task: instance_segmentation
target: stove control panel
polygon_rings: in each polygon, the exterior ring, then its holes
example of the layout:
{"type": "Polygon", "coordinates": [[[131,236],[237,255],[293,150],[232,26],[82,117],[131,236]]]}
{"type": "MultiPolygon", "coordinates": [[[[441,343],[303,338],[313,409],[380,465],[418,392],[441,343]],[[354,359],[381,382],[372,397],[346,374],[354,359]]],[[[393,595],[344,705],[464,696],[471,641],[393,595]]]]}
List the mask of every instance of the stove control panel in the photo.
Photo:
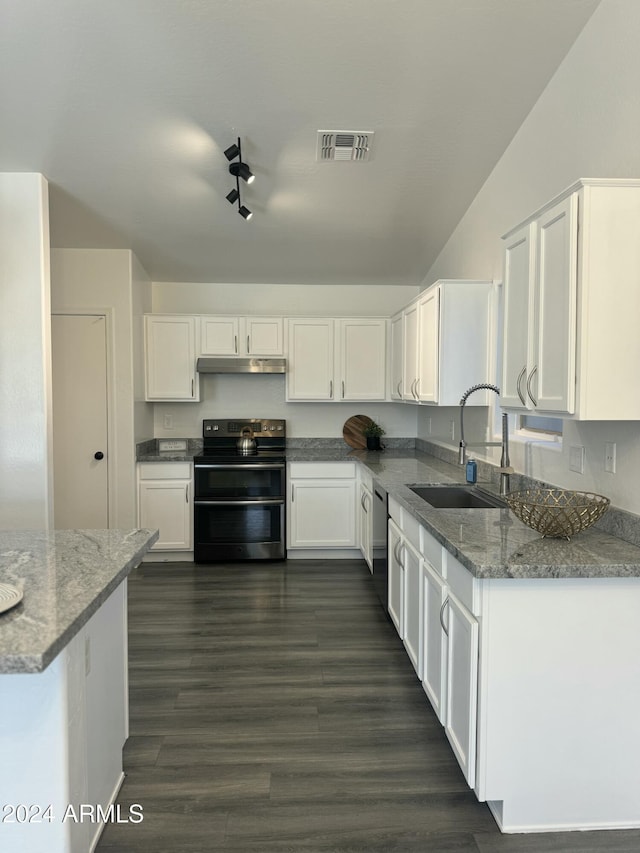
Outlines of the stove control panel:
{"type": "Polygon", "coordinates": [[[264,437],[284,437],[286,433],[286,421],[281,419],[255,419],[246,418],[230,420],[203,420],[203,438],[214,437],[240,437],[243,430],[248,429],[255,435],[260,435],[264,437]]]}

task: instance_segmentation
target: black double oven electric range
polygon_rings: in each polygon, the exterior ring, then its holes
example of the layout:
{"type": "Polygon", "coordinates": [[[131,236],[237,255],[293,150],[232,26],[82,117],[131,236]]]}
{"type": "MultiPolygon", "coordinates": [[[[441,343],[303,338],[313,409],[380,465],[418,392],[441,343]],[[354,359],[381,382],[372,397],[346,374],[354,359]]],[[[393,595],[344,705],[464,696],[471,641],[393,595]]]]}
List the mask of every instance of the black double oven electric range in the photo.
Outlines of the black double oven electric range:
{"type": "Polygon", "coordinates": [[[199,563],[248,560],[275,560],[285,558],[286,421],[277,419],[203,420],[203,453],[194,458],[194,562],[199,563]]]}

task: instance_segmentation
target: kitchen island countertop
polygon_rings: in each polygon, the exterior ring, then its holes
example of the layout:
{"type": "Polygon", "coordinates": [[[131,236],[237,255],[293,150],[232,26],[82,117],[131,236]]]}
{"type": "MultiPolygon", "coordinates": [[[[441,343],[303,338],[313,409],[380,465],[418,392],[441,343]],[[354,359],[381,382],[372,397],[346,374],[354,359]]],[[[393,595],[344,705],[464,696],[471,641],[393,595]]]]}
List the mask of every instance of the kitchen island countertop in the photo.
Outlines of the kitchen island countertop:
{"type": "Polygon", "coordinates": [[[0,674],[42,672],[79,631],[139,562],[158,536],[158,532],[144,529],[113,530],[32,530],[0,531],[0,580],[24,591],[22,603],[0,615],[0,674]]]}

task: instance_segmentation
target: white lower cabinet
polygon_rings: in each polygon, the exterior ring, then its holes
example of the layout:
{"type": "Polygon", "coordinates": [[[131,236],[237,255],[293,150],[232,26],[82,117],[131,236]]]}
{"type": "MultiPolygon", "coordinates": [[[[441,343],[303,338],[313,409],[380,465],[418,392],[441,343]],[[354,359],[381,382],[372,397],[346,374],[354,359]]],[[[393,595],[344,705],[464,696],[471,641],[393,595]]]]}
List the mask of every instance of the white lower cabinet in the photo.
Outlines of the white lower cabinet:
{"type": "Polygon", "coordinates": [[[159,538],[152,547],[151,551],[190,551],[193,547],[193,494],[191,464],[187,462],[148,462],[138,464],[138,515],[140,528],[159,529],[159,538]]]}
{"type": "Polygon", "coordinates": [[[404,628],[404,566],[402,560],[403,537],[402,532],[396,523],[390,518],[388,532],[388,611],[400,637],[403,638],[404,628]]]}
{"type": "Polygon", "coordinates": [[[422,679],[423,687],[440,721],[470,787],[475,786],[477,709],[478,705],[479,623],[475,616],[479,611],[479,582],[423,528],[422,533],[423,558],[420,571],[420,591],[422,626],[422,679]]]}
{"type": "Polygon", "coordinates": [[[356,477],[355,464],[351,462],[324,463],[289,463],[288,548],[353,548],[357,547],[356,524],[356,477]]]}
{"type": "Polygon", "coordinates": [[[478,622],[456,598],[449,590],[447,597],[443,622],[446,626],[447,667],[446,687],[445,732],[467,781],[471,788],[475,786],[478,679],[478,622]]]}
{"type": "Polygon", "coordinates": [[[447,683],[447,653],[448,649],[447,638],[442,627],[441,618],[442,610],[447,599],[447,590],[445,581],[425,558],[421,566],[422,584],[423,643],[423,654],[422,685],[441,723],[445,723],[447,683]]]}
{"type": "Polygon", "coordinates": [[[371,486],[361,480],[360,485],[359,503],[358,507],[359,513],[359,545],[361,552],[371,572],[373,567],[373,528],[372,521],[373,507],[371,486]]]}
{"type": "Polygon", "coordinates": [[[402,638],[408,655],[419,678],[421,677],[422,661],[421,646],[422,624],[421,614],[422,610],[420,591],[421,558],[418,552],[406,538],[402,548],[403,559],[404,581],[404,630],[402,638]]]}

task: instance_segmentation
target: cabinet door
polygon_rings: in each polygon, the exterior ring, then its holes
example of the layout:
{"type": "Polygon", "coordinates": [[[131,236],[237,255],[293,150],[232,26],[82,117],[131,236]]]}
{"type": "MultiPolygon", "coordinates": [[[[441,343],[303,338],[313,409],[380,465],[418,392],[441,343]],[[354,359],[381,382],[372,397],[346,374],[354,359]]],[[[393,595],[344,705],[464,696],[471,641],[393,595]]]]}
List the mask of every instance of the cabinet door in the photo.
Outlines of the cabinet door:
{"type": "Polygon", "coordinates": [[[327,401],[334,399],[334,321],[330,319],[296,319],[288,320],[288,339],[287,400],[327,401]]]}
{"type": "Polygon", "coordinates": [[[402,560],[403,538],[402,533],[395,523],[390,519],[389,524],[388,549],[388,586],[389,592],[388,611],[400,637],[403,638],[404,632],[404,568],[402,560]]]}
{"type": "Polygon", "coordinates": [[[341,400],[384,400],[386,396],[386,320],[376,319],[350,319],[339,321],[341,378],[338,393],[341,400]]]}
{"type": "Polygon", "coordinates": [[[283,319],[278,317],[246,317],[245,322],[245,339],[246,351],[247,355],[266,356],[282,356],[284,351],[283,336],[283,319]]]}
{"type": "Polygon", "coordinates": [[[289,521],[289,547],[356,547],[355,494],[355,480],[305,480],[291,481],[290,488],[289,521]]]}
{"type": "Polygon", "coordinates": [[[191,481],[169,480],[139,481],[139,523],[141,528],[159,529],[159,538],[151,550],[190,550],[192,545],[191,500],[191,481]]]}
{"type": "Polygon", "coordinates": [[[423,649],[422,683],[425,691],[441,723],[445,723],[447,664],[447,643],[441,620],[443,606],[446,600],[446,585],[443,579],[427,561],[423,560],[421,573],[422,577],[423,649]]]}
{"type": "Polygon", "coordinates": [[[416,389],[417,379],[418,325],[418,308],[417,303],[412,303],[403,313],[403,346],[404,350],[402,394],[403,399],[414,402],[418,401],[416,389]]]}
{"type": "Polygon", "coordinates": [[[578,194],[574,193],[547,211],[537,222],[538,269],[537,284],[537,309],[535,319],[535,345],[532,356],[534,361],[530,364],[527,386],[537,409],[550,412],[573,413],[575,406],[575,371],[577,316],[577,258],[578,194]]]}
{"type": "Polygon", "coordinates": [[[528,356],[529,324],[530,314],[533,310],[533,300],[535,268],[535,231],[531,224],[516,233],[506,241],[504,253],[503,320],[503,342],[501,392],[501,405],[512,408],[527,409],[526,389],[528,356]]]}
{"type": "Polygon", "coordinates": [[[437,403],[439,398],[439,376],[440,322],[440,287],[432,287],[418,302],[418,361],[416,390],[419,401],[437,403]]]}
{"type": "Polygon", "coordinates": [[[390,357],[391,361],[390,374],[390,383],[391,381],[390,395],[392,399],[402,400],[403,372],[403,315],[401,311],[391,319],[390,328],[391,343],[390,344],[390,357]]]}
{"type": "Polygon", "coordinates": [[[200,317],[201,329],[201,356],[229,356],[238,355],[240,350],[239,329],[239,322],[237,317],[215,316],[200,317]]]}
{"type": "Polygon", "coordinates": [[[186,316],[178,317],[146,315],[145,320],[145,360],[146,400],[189,401],[196,401],[199,397],[198,377],[195,370],[196,362],[196,335],[195,318],[186,316]]]}
{"type": "Polygon", "coordinates": [[[445,732],[469,785],[473,788],[475,783],[478,661],[478,623],[449,591],[447,607],[448,656],[447,667],[447,703],[445,719],[445,732]]]}
{"type": "Polygon", "coordinates": [[[372,495],[370,490],[362,483],[360,489],[359,518],[360,522],[359,527],[359,543],[361,552],[371,572],[373,566],[372,551],[373,553],[372,532],[372,495]]]}
{"type": "Polygon", "coordinates": [[[422,605],[420,593],[420,582],[421,561],[420,556],[410,543],[405,540],[403,551],[404,565],[404,625],[403,640],[408,655],[419,678],[422,678],[422,657],[421,650],[422,628],[422,605]]]}

